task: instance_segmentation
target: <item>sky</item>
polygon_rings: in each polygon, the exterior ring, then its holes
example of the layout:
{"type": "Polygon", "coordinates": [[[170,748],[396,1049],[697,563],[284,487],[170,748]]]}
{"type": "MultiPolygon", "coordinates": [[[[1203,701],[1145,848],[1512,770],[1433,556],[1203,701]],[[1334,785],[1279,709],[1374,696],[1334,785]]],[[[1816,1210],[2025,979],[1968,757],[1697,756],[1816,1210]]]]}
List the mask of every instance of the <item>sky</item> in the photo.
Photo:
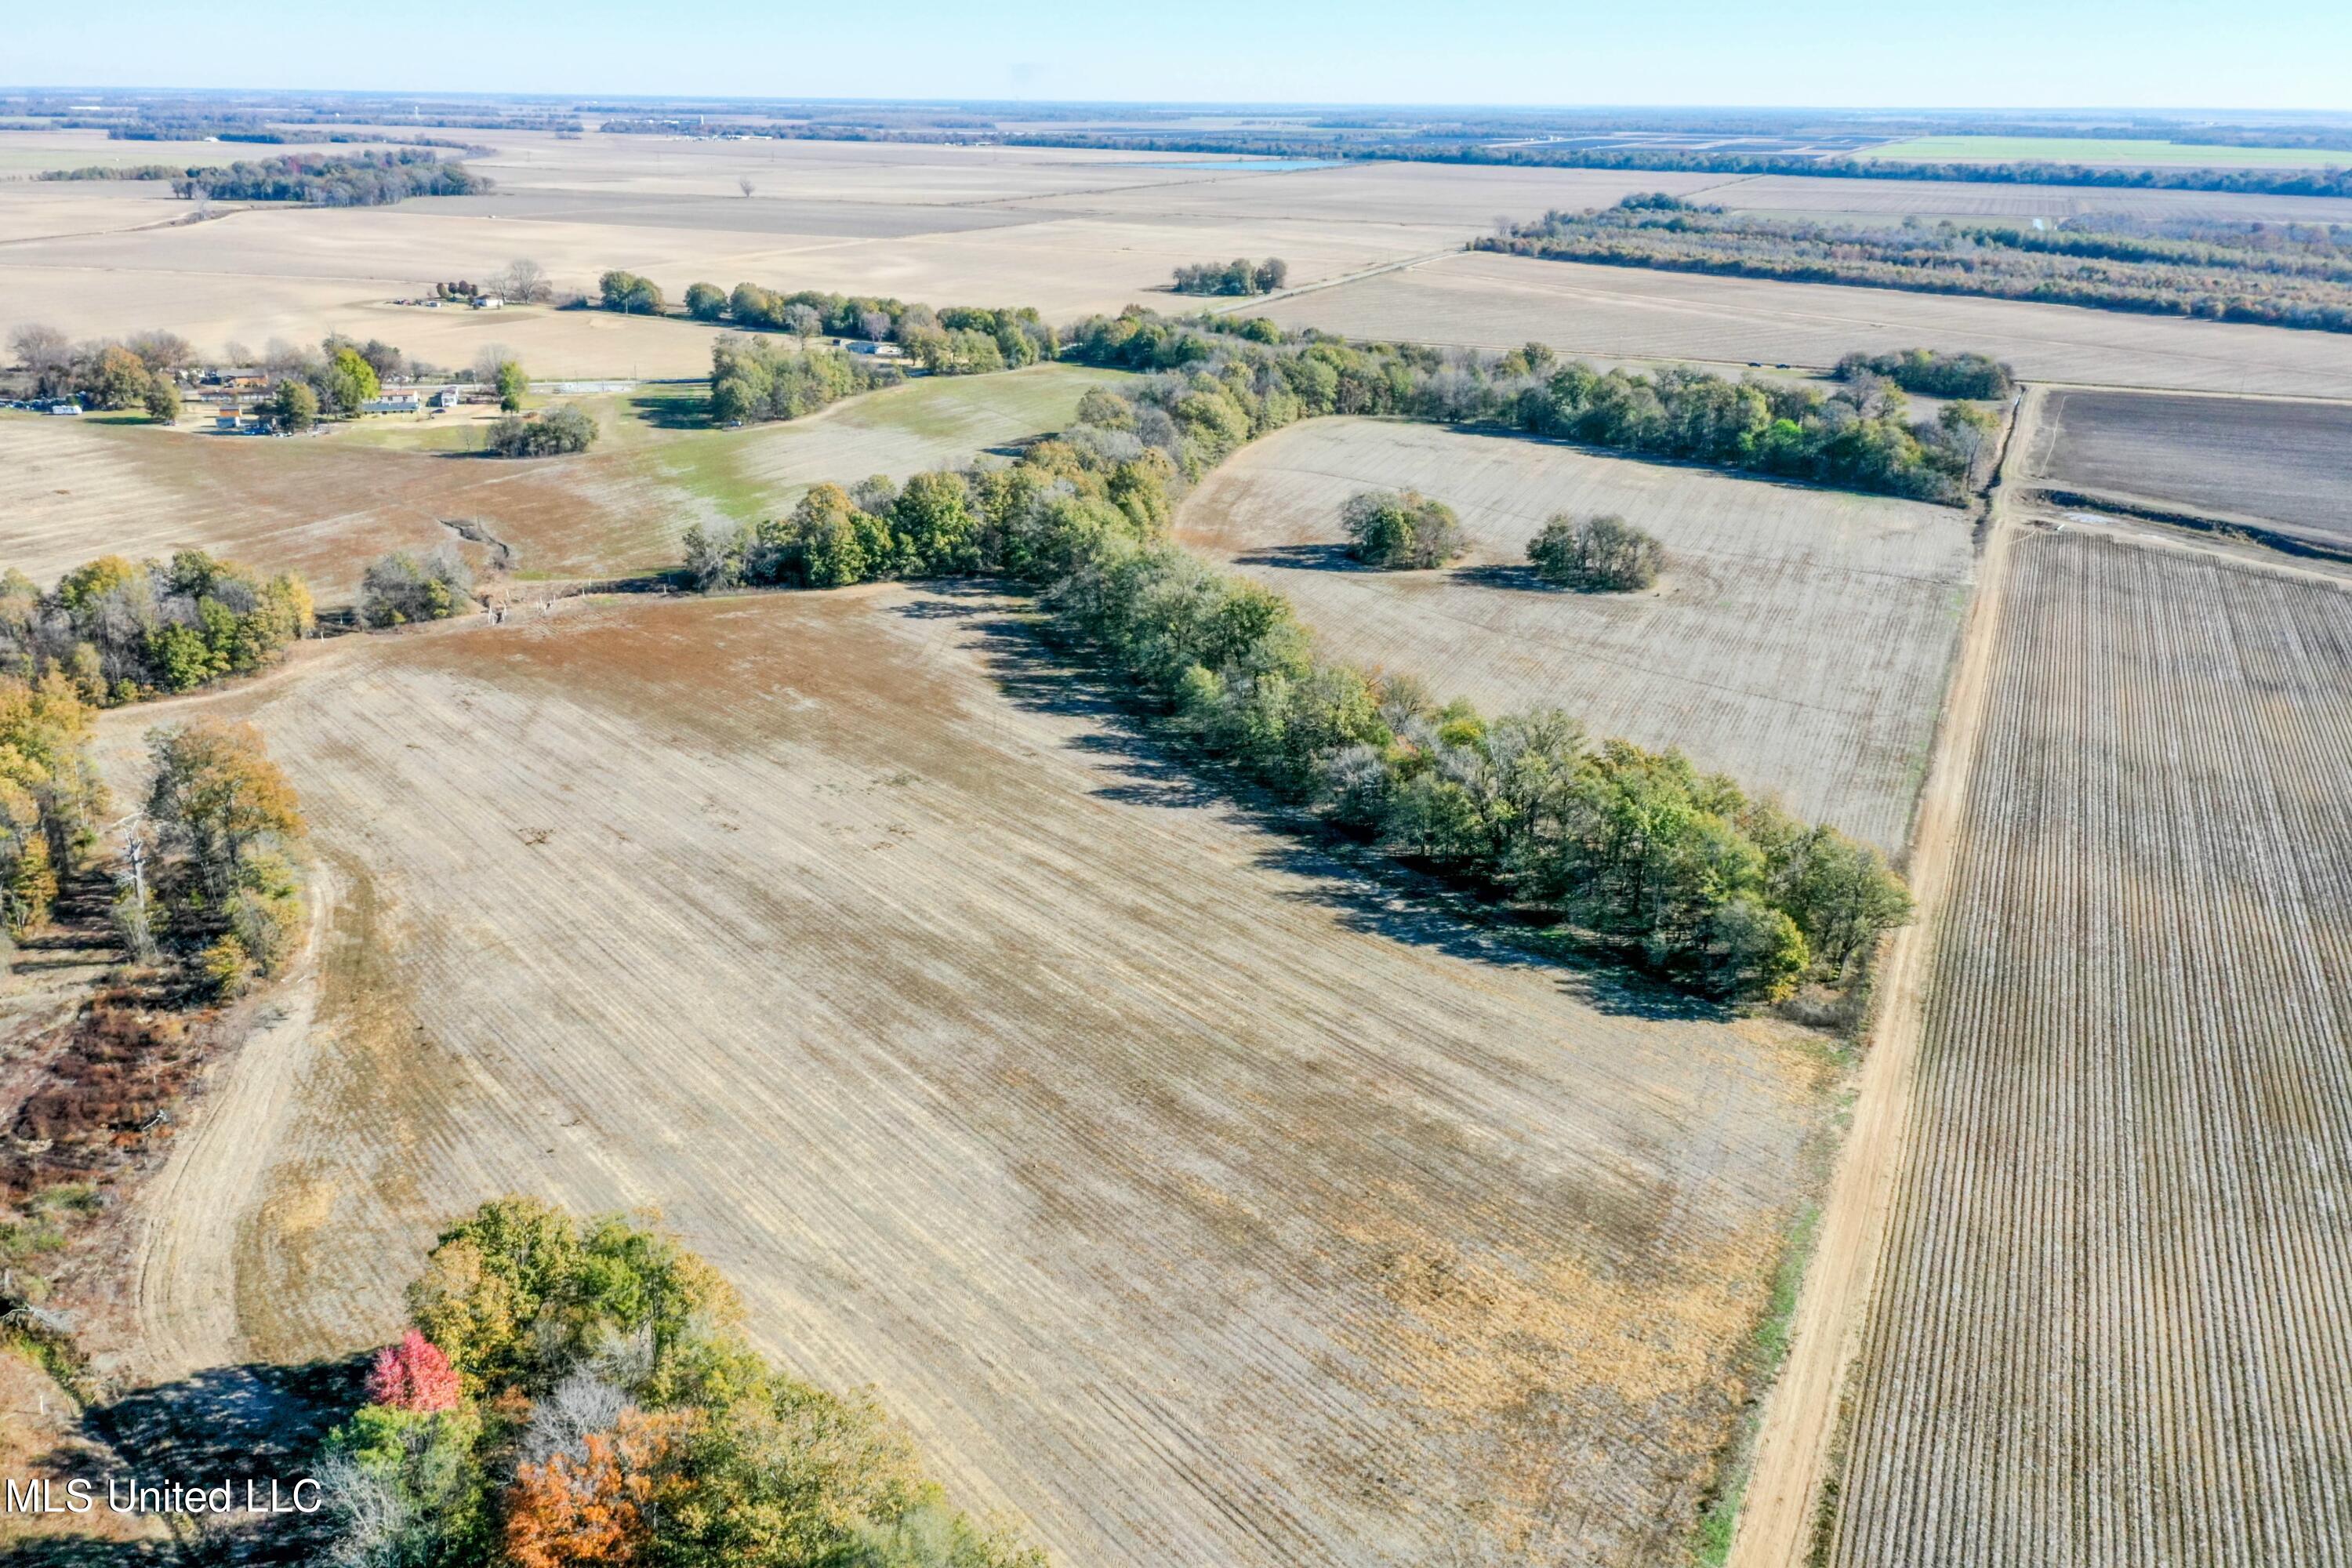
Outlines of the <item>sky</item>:
{"type": "Polygon", "coordinates": [[[2352,3],[2293,0],[2230,7],[2207,0],[1975,0],[1965,5],[1823,0],[1802,5],[1708,0],[1526,0],[1461,5],[1372,0],[1186,0],[1154,5],[1051,4],[1037,0],[804,5],[765,0],[703,0],[669,7],[625,0],[417,6],[282,0],[110,0],[98,9],[12,0],[0,38],[0,85],[926,99],[1398,104],[2205,108],[2352,110],[2352,3]]]}

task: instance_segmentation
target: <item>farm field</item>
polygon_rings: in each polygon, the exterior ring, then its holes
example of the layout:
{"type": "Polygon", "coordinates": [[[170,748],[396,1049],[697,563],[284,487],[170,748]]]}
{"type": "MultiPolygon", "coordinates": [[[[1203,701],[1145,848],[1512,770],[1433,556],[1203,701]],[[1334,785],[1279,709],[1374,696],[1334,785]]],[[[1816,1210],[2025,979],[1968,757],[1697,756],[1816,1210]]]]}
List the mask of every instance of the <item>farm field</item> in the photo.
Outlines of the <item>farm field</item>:
{"type": "Polygon", "coordinates": [[[100,552],[156,555],[194,544],[267,570],[301,572],[324,606],[348,602],[368,561],[393,549],[425,549],[455,540],[446,521],[473,521],[512,549],[514,570],[529,577],[600,576],[667,568],[680,560],[679,536],[689,523],[750,521],[787,509],[810,484],[882,472],[898,479],[1067,424],[1084,390],[1117,374],[1055,364],[982,377],[928,379],[845,401],[805,419],[731,431],[650,429],[625,399],[592,398],[607,438],[585,457],[522,461],[391,449],[376,442],[426,435],[429,426],[364,426],[319,437],[261,440],[0,414],[0,561],[48,585],[63,572],[100,552]]]}
{"type": "Polygon", "coordinates": [[[2325,542],[2352,548],[2352,408],[2337,404],[2156,395],[2076,389],[2052,389],[2046,394],[2039,439],[2029,458],[2032,473],[2047,484],[2143,506],[2267,524],[2325,542]]]}
{"type": "Polygon", "coordinates": [[[1904,847],[1971,575],[1970,522],[1963,510],[1590,453],[1563,444],[1370,419],[1323,419],[1255,442],[1219,468],[1183,503],[1177,535],[1292,596],[1325,647],[1349,662],[1412,672],[1442,699],[1465,695],[1490,711],[1558,706],[1599,735],[1672,747],[1896,855],[1904,847]],[[1546,588],[1524,568],[1526,542],[1557,510],[1619,514],[1661,539],[1671,563],[1657,589],[1633,595],[1583,595],[1546,588]],[[1339,509],[1358,489],[1411,487],[1446,501],[1459,511],[1472,553],[1448,572],[1388,573],[1358,569],[1345,557],[1339,509]]]}
{"type": "Polygon", "coordinates": [[[1826,367],[1848,350],[1964,346],[2010,361],[2023,378],[2192,390],[2352,397],[2352,354],[2340,334],[2234,323],[2159,319],[2120,312],[2013,301],[1559,262],[1488,253],[1467,253],[1275,301],[1263,311],[1288,328],[1318,327],[1351,337],[1508,348],[1535,338],[1574,356],[1671,356],[1738,363],[1748,360],[1826,367]]]}
{"type": "Polygon", "coordinates": [[[820,595],[568,602],[553,616],[311,645],[285,673],[210,697],[109,714],[100,740],[119,769],[149,725],[196,711],[255,720],[300,789],[330,904],[317,995],[247,1051],[159,1178],[131,1354],[154,1378],[232,1358],[302,1359],[379,1342],[435,1224],[491,1194],[520,1189],[587,1209],[654,1205],[746,1294],[760,1341],[829,1385],[875,1384],[964,1503],[1014,1510],[1065,1563],[1418,1564],[1438,1557],[1653,1564],[1673,1552],[1742,1398],[1744,1357],[1788,1224],[1812,1187],[1834,1072],[1813,1036],[1769,1019],[1723,1023],[1582,983],[1389,897],[1202,794],[1058,675],[994,595],[887,587],[820,595]]]}
{"type": "MultiPolygon", "coordinates": [[[[1297,170],[1281,163],[1092,151],[845,142],[689,141],[651,136],[484,132],[497,152],[467,162],[499,184],[491,193],[370,208],[224,207],[208,222],[169,226],[192,209],[141,184],[89,211],[30,180],[0,184],[1,281],[11,320],[42,321],[82,338],[169,327],[207,351],[316,341],[330,331],[380,337],[436,364],[465,364],[488,342],[509,344],[541,375],[689,374],[707,362],[709,329],[680,321],[626,321],[593,312],[416,310],[388,306],[449,277],[488,277],[519,255],[540,260],[561,289],[589,289],[601,271],[621,266],[654,278],[674,300],[694,280],[892,294],[938,304],[1034,304],[1058,321],[1165,300],[1173,266],[1242,253],[1285,256],[1295,284],[1321,281],[1452,248],[1504,214],[1609,202],[1635,187],[1705,184],[1705,178],[1386,164],[1297,170]]],[[[89,160],[83,142],[16,144],[18,161],[62,167],[89,160]]]]}
{"type": "Polygon", "coordinates": [[[2067,1561],[2090,1568],[2153,1563],[2340,1563],[2352,1560],[2352,1405],[2341,1369],[2352,1361],[2352,1240],[2342,1221],[2352,1181],[2344,1089],[2352,1054],[2352,822],[2340,784],[2352,763],[2352,596],[2341,581],[2074,526],[2013,544],[1989,710],[1966,799],[1954,887],[1936,931],[1914,1119],[1864,1361],[1831,1562],[1864,1568],[2067,1561]]]}
{"type": "Polygon", "coordinates": [[[2083,164],[2162,167],[2339,167],[2352,163],[2352,153],[2324,149],[2189,143],[2162,140],[1957,135],[1916,138],[1861,150],[1855,155],[1863,159],[1895,162],[1953,163],[2048,162],[2083,164]]]}

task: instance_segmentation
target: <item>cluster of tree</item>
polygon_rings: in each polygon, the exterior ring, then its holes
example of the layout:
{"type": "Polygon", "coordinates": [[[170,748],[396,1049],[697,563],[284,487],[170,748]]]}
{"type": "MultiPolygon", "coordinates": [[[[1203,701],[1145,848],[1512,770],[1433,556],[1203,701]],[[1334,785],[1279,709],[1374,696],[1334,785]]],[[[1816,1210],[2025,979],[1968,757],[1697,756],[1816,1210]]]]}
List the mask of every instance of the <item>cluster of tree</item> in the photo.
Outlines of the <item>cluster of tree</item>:
{"type": "Polygon", "coordinates": [[[161,331],[139,333],[126,342],[73,342],[54,328],[29,323],[16,329],[9,342],[14,355],[30,379],[33,397],[46,399],[71,398],[84,407],[96,410],[139,410],[164,423],[178,418],[184,405],[177,377],[196,360],[193,347],[176,334],[161,331]]]}
{"type": "Polygon", "coordinates": [[[301,579],[289,575],[264,577],[198,550],[186,550],[166,563],[105,555],[69,572],[46,595],[20,572],[0,576],[0,674],[37,682],[58,672],[93,705],[118,705],[163,692],[185,691],[224,676],[257,670],[313,626],[312,597],[301,579]]]}
{"type": "Polygon", "coordinates": [[[1175,292],[1202,295],[1243,296],[1277,291],[1286,286],[1288,270],[1286,260],[1277,258],[1269,258],[1255,264],[1243,258],[1225,263],[1208,263],[1177,267],[1172,274],[1175,292]]]}
{"type": "Polygon", "coordinates": [[[1474,242],[1478,248],[1569,261],[1990,297],[2352,332],[2352,232],[2316,226],[2202,224],[2200,237],[2169,238],[2134,223],[2110,232],[2102,219],[2075,219],[2056,231],[1958,223],[1834,224],[1692,208],[1664,212],[1622,204],[1613,208],[1559,212],[1474,242]]]}
{"type": "Polygon", "coordinates": [[[415,148],[348,155],[300,154],[190,171],[174,183],[174,193],[183,198],[300,203],[335,206],[392,205],[411,196],[466,195],[489,191],[492,182],[471,172],[460,162],[443,162],[432,149],[415,148]]]}
{"type": "Polygon", "coordinates": [[[486,295],[512,302],[529,303],[544,302],[552,297],[552,285],[542,267],[534,260],[518,258],[486,284],[465,279],[437,281],[433,285],[436,299],[469,301],[486,295]]]}
{"type": "Polygon", "coordinates": [[[1166,444],[1188,479],[1255,436],[1306,416],[1331,414],[1391,415],[1453,423],[1492,422],[1587,444],[1953,503],[1961,500],[1993,421],[1972,405],[1955,402],[1933,422],[1908,423],[1898,389],[1848,385],[1832,394],[1769,376],[1737,381],[1681,366],[1647,374],[1559,361],[1550,349],[1535,343],[1499,356],[1410,344],[1351,344],[1314,334],[1288,339],[1269,321],[1176,321],[1131,308],[1116,318],[1093,318],[1075,329],[1068,353],[1085,363],[1160,372],[1140,417],[1150,444],[1166,444]]]}
{"type": "Polygon", "coordinates": [[[1625,592],[1653,587],[1666,563],[1663,545],[1653,536],[1613,514],[1594,516],[1580,522],[1563,511],[1551,516],[1528,544],[1528,559],[1538,576],[1547,583],[1589,592],[1625,592]]]}
{"type": "Polygon", "coordinates": [[[587,450],[596,437],[597,428],[593,417],[575,405],[565,405],[534,416],[515,413],[505,414],[492,425],[486,449],[502,458],[530,458],[575,454],[587,450]]]}
{"type": "Polygon", "coordinates": [[[1021,367],[1055,357],[1060,346],[1054,330],[1034,308],[932,307],[884,297],[846,296],[813,290],[784,293],[741,282],[730,293],[709,282],[689,285],[684,301],[688,315],[705,321],[727,321],[746,328],[791,332],[803,339],[823,336],[898,343],[912,360],[935,374],[967,374],[1021,367]]]}
{"type": "Polygon", "coordinates": [[[370,626],[383,627],[449,617],[470,606],[474,577],[470,567],[454,547],[445,544],[421,556],[406,552],[396,552],[373,562],[362,574],[359,607],[362,620],[370,626]]]}
{"type": "Polygon", "coordinates": [[[895,365],[833,350],[792,352],[766,341],[723,333],[712,344],[711,414],[721,424],[791,419],[810,414],[855,393],[897,384],[902,377],[895,365]]]}
{"type": "MultiPolygon", "coordinates": [[[[48,918],[62,879],[77,870],[96,837],[96,824],[107,806],[107,794],[89,751],[95,714],[81,690],[61,672],[52,670],[34,679],[19,675],[0,676],[0,925],[8,939],[19,938],[48,918]]],[[[0,941],[0,968],[5,968],[8,942],[0,941]]]]}
{"type": "Polygon", "coordinates": [[[1886,378],[1906,393],[1933,397],[1990,400],[2004,398],[2016,389],[2012,367],[1980,353],[1933,351],[1916,348],[1882,353],[1851,353],[1840,358],[1833,372],[1840,380],[1853,382],[1865,374],[1886,378]]]}
{"type": "MultiPolygon", "coordinates": [[[[924,478],[898,495],[884,482],[814,490],[793,517],[724,538],[691,534],[689,565],[703,586],[755,581],[820,585],[904,574],[966,570],[1037,583],[1061,632],[1132,679],[1206,749],[1274,791],[1415,861],[1559,917],[1682,982],[1732,996],[1774,997],[1807,975],[1840,982],[1884,929],[1908,917],[1908,896],[1875,853],[1828,829],[1806,826],[1682,760],[1615,742],[1595,747],[1557,713],[1487,721],[1461,704],[1440,709],[1409,680],[1378,679],[1318,659],[1286,600],[1164,542],[1171,487],[1280,423],[1332,407],[1342,384],[1412,403],[1411,379],[1386,376],[1402,360],[1287,356],[1238,336],[1196,358],[1172,349],[1184,370],[1087,394],[1070,431],[1030,447],[1013,466],[924,478]],[[1311,364],[1312,401],[1293,388],[1292,364],[1311,364]]],[[[1079,339],[1130,353],[1136,340],[1091,322],[1079,339]]],[[[1134,314],[1121,320],[1140,332],[1156,323],[1134,314]]]]}
{"type": "Polygon", "coordinates": [[[617,268],[605,271],[597,283],[602,308],[628,314],[661,315],[666,310],[666,299],[660,288],[650,279],[628,271],[617,268]]]}
{"type": "Polygon", "coordinates": [[[125,181],[138,182],[174,180],[186,176],[191,171],[181,166],[163,163],[131,165],[96,165],[43,171],[35,177],[45,182],[125,181]]]}
{"type": "Polygon", "coordinates": [[[1044,1554],[953,1510],[924,1473],[910,1437],[867,1395],[839,1396],[800,1381],[764,1359],[741,1337],[741,1303],[723,1278],[665,1231],[614,1215],[582,1222],[532,1198],[494,1199],[441,1235],[408,1299],[414,1326],[375,1357],[362,1405],[330,1436],[318,1470],[337,1531],[319,1559],[338,1568],[431,1563],[439,1568],[1045,1568],[1044,1554]]]}
{"type": "Polygon", "coordinates": [[[287,855],[288,846],[305,832],[295,789],[268,754],[259,733],[250,725],[207,721],[150,731],[148,741],[154,773],[144,814],[159,851],[117,895],[113,915],[127,949],[142,963],[166,957],[185,965],[215,996],[234,997],[256,980],[278,973],[299,946],[305,919],[299,879],[287,855]]]}
{"type": "Polygon", "coordinates": [[[1462,554],[1465,546],[1456,513],[1444,503],[1409,489],[1403,491],[1372,490],[1357,493],[1342,505],[1340,520],[1355,560],[1381,570],[1424,570],[1443,566],[1462,554]]]}

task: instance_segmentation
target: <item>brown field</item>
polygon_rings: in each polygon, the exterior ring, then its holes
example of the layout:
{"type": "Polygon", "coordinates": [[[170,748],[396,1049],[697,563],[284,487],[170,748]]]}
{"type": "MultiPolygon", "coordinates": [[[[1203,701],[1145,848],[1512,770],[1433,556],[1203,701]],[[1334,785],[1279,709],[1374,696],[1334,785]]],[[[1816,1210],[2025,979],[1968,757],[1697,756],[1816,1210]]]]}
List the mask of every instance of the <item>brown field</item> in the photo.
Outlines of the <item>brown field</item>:
{"type": "Polygon", "coordinates": [[[398,417],[287,440],[222,436],[0,414],[0,564],[23,570],[45,586],[66,570],[101,552],[159,556],[193,544],[264,569],[301,572],[324,605],[347,601],[368,561],[394,548],[426,548],[454,540],[446,521],[475,521],[514,550],[514,570],[530,577],[599,576],[667,568],[680,560],[679,536],[688,524],[748,521],[784,510],[809,484],[887,473],[896,478],[969,458],[979,450],[1066,425],[1084,389],[1117,374],[1059,364],[987,377],[925,379],[838,404],[817,416],[737,431],[648,429],[616,399],[596,399],[607,434],[602,447],[583,457],[522,462],[392,449],[373,444],[430,426],[398,417]]]}
{"type": "MultiPolygon", "coordinates": [[[[1286,172],[1178,154],[792,142],[761,143],[501,132],[483,134],[499,151],[470,162],[499,183],[493,193],[361,210],[244,206],[201,224],[154,227],[189,211],[150,185],[99,187],[104,197],[58,197],[57,185],[0,181],[0,330],[35,320],[85,337],[170,327],[207,351],[316,341],[330,331],[381,337],[438,364],[464,364],[488,341],[510,344],[540,375],[691,374],[707,362],[709,330],[680,322],[619,321],[580,312],[397,310],[383,302],[428,290],[434,279],[488,276],[520,255],[539,259],[562,288],[585,289],[608,267],[650,275],[676,298],[694,280],[892,294],[938,303],[1030,304],[1062,321],[1136,302],[1166,304],[1174,265],[1240,254],[1285,256],[1296,284],[1320,282],[1448,249],[1499,216],[1612,201],[1630,189],[1704,183],[1696,177],[1391,164],[1286,172]]],[[[47,151],[50,137],[16,145],[20,163],[91,162],[81,142],[47,151]]]]}
{"type": "Polygon", "coordinates": [[[1984,351],[2010,362],[2028,379],[2210,391],[2352,397],[2352,346],[2342,334],[2231,323],[2167,320],[2105,310],[1884,289],[1723,278],[1469,252],[1276,302],[1265,311],[1287,327],[1318,327],[1354,337],[1506,347],[1535,338],[1572,354],[1829,365],[1848,350],[1922,346],[1984,351]]]}
{"type": "Polygon", "coordinates": [[[1895,854],[1905,844],[1971,574],[1970,523],[1960,510],[1594,454],[1561,444],[1383,421],[1332,418],[1301,425],[1254,444],[1222,467],[1185,502],[1176,527],[1186,542],[1239,565],[1292,597],[1329,650],[1349,661],[1417,674],[1441,697],[1468,696],[1490,710],[1558,706],[1600,734],[1674,747],[1895,854]],[[1656,589],[1635,595],[1581,595],[1546,588],[1524,569],[1526,542],[1557,510],[1619,513],[1663,540],[1671,566],[1656,589]],[[1474,548],[1446,573],[1385,573],[1354,569],[1342,552],[1337,513],[1349,494],[1371,487],[1417,487],[1456,508],[1474,548]]]}
{"type": "Polygon", "coordinates": [[[2128,504],[2264,524],[2336,545],[2352,547],[2352,405],[2305,402],[2155,395],[2077,389],[2053,389],[2046,397],[2040,437],[2028,458],[2032,477],[2053,487],[2113,498],[2128,504]]]}
{"type": "Polygon", "coordinates": [[[256,720],[301,789],[329,907],[318,991],[239,1059],[152,1187],[132,1365],[157,1377],[228,1358],[306,1358],[380,1340],[436,1222],[490,1194],[520,1188],[587,1208],[652,1205],[745,1289],[760,1340],[828,1384],[876,1384],[964,1504],[1012,1510],[1067,1564],[1668,1562],[1740,1406],[1746,1351],[1787,1226],[1813,1186],[1833,1073],[1814,1038],[1784,1024],[1710,1022],[1491,948],[1204,795],[1058,674],[994,596],[891,588],[688,601],[572,602],[551,617],[311,645],[289,669],[220,695],[109,715],[104,740],[120,771],[145,726],[196,710],[256,720]]]}
{"type": "Polygon", "coordinates": [[[1988,717],[1968,790],[1956,883],[1937,924],[1908,1156],[1873,1311],[1832,1561],[1856,1568],[2009,1563],[2342,1563],[2352,1560],[2352,1306],[2351,1139],[2345,1090],[2352,1066],[2352,816],[2341,784],[2352,764],[2352,599],[2342,582],[2081,528],[2021,536],[2012,549],[1988,717]]]}

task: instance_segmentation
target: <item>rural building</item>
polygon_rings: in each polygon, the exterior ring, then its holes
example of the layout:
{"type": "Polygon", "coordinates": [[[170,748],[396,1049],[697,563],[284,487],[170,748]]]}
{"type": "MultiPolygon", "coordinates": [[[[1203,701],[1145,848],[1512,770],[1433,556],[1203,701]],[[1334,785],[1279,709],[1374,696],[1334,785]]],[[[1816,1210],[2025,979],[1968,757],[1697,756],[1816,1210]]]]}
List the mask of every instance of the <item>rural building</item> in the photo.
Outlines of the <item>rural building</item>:
{"type": "Polygon", "coordinates": [[[853,341],[846,345],[848,352],[882,357],[902,357],[903,351],[898,344],[863,341],[853,341]]]}
{"type": "Polygon", "coordinates": [[[478,295],[471,301],[472,308],[476,310],[494,310],[502,308],[502,298],[495,296],[478,295]]]}
{"type": "Polygon", "coordinates": [[[383,395],[362,404],[362,412],[374,414],[417,413],[421,405],[419,396],[413,392],[383,395]]]}
{"type": "Polygon", "coordinates": [[[460,401],[460,394],[455,386],[445,386],[435,392],[431,399],[432,406],[437,410],[444,410],[457,407],[460,401]]]}
{"type": "Polygon", "coordinates": [[[45,411],[51,416],[79,416],[84,412],[78,404],[68,402],[52,403],[45,411]]]}
{"type": "Polygon", "coordinates": [[[236,409],[230,408],[215,414],[215,428],[218,431],[226,433],[235,433],[240,426],[240,413],[236,409]]]}

